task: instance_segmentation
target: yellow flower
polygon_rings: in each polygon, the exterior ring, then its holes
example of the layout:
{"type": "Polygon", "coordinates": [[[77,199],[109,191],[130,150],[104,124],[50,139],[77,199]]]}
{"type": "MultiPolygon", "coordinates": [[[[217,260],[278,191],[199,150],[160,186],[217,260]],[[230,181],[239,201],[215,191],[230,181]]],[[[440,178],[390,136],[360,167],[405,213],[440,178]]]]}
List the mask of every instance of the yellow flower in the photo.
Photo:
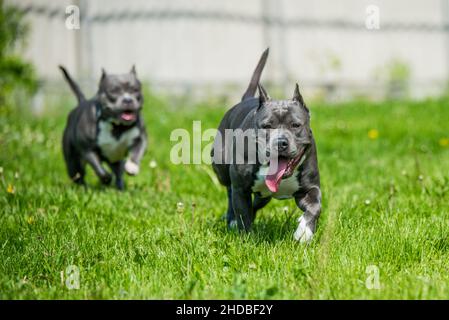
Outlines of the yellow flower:
{"type": "Polygon", "coordinates": [[[374,140],[378,138],[379,137],[379,133],[378,130],[374,129],[372,129],[368,131],[368,135],[369,139],[374,140]]]}
{"type": "Polygon", "coordinates": [[[14,185],[13,187],[10,183],[9,185],[8,183],[7,190],[6,189],[7,193],[14,194],[15,192],[15,190],[14,185]]]}
{"type": "Polygon", "coordinates": [[[27,223],[29,224],[33,224],[34,222],[34,218],[32,216],[28,216],[27,219],[27,223]]]}
{"type": "Polygon", "coordinates": [[[439,141],[439,145],[443,147],[448,147],[449,145],[449,138],[441,138],[439,141]]]}

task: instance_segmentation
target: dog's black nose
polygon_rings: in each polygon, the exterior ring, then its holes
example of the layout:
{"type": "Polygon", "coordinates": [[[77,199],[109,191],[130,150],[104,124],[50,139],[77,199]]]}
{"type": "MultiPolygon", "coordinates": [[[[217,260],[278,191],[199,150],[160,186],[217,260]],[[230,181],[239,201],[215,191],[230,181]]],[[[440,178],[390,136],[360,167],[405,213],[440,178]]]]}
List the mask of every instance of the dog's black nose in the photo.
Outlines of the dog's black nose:
{"type": "Polygon", "coordinates": [[[131,97],[124,97],[122,101],[123,104],[128,104],[128,105],[132,103],[133,101],[131,97]]]}
{"type": "Polygon", "coordinates": [[[281,137],[277,139],[278,152],[279,151],[283,151],[287,150],[289,144],[288,143],[288,139],[284,137],[281,137]]]}

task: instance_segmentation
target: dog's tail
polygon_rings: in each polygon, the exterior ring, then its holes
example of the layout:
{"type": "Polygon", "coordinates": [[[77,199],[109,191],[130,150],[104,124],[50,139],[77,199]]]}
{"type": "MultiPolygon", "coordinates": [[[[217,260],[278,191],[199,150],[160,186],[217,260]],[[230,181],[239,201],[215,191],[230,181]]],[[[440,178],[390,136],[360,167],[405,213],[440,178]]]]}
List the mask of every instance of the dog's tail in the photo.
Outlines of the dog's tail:
{"type": "Polygon", "coordinates": [[[254,71],[249,85],[247,89],[242,98],[242,101],[246,100],[246,99],[254,97],[259,83],[262,72],[266,63],[267,58],[269,53],[269,48],[267,48],[263,53],[254,71]]]}
{"type": "Polygon", "coordinates": [[[80,103],[87,100],[86,99],[84,95],[80,89],[78,85],[72,78],[66,69],[61,65],[59,65],[59,67],[63,74],[65,78],[76,97],[79,103],[80,103]]]}

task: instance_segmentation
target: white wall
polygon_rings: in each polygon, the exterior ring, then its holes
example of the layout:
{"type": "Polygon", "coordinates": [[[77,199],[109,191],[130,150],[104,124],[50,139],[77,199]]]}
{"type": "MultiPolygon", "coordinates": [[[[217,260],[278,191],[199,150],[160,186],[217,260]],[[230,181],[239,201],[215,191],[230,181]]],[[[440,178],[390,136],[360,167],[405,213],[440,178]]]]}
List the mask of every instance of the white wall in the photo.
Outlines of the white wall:
{"type": "Polygon", "coordinates": [[[428,32],[416,29],[407,31],[381,30],[390,23],[421,24],[442,24],[444,15],[442,3],[449,0],[408,1],[404,0],[346,0],[342,1],[320,0],[164,0],[88,0],[89,12],[94,15],[126,10],[147,11],[168,10],[202,12],[222,12],[260,17],[266,4],[272,16],[282,15],[285,19],[301,19],[322,21],[337,20],[351,21],[360,25],[360,29],[347,29],[323,27],[289,28],[282,30],[275,27],[269,30],[262,24],[204,19],[165,19],[94,23],[88,31],[81,22],[81,31],[66,30],[64,18],[65,7],[75,1],[27,0],[8,1],[21,6],[29,4],[60,8],[61,16],[52,19],[29,13],[28,18],[32,25],[32,32],[25,55],[34,62],[40,75],[47,79],[61,79],[56,64],[64,64],[82,79],[90,73],[96,80],[102,67],[111,72],[126,72],[134,62],[140,76],[160,87],[184,87],[188,85],[198,88],[210,87],[218,90],[226,84],[235,83],[244,88],[259,56],[265,47],[270,46],[270,59],[263,79],[286,85],[289,92],[297,80],[305,87],[311,90],[324,82],[333,82],[347,88],[341,90],[342,94],[350,87],[369,92],[377,86],[376,73],[392,59],[396,57],[410,65],[412,74],[412,95],[418,97],[440,93],[449,74],[449,35],[439,31],[428,32]],[[373,4],[380,8],[381,29],[374,31],[365,29],[366,7],[373,4]],[[77,58],[77,38],[83,30],[81,46],[81,58],[77,58]],[[337,70],[330,67],[333,58],[341,62],[337,70]]]}

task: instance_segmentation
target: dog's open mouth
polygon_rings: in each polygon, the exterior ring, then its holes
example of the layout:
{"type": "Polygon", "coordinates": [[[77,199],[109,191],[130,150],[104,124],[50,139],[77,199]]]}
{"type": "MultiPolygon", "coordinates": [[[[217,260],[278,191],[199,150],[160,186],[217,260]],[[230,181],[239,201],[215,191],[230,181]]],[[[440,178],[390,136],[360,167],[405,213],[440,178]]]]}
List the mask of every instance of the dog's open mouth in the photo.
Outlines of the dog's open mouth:
{"type": "Polygon", "coordinates": [[[268,188],[271,192],[277,192],[282,179],[285,179],[291,176],[303,157],[305,149],[304,147],[295,158],[279,157],[277,163],[274,161],[270,161],[269,173],[265,179],[265,183],[268,188]]]}
{"type": "Polygon", "coordinates": [[[120,118],[123,120],[127,122],[135,121],[137,117],[137,115],[135,111],[130,110],[126,110],[122,112],[121,111],[120,118]]]}

